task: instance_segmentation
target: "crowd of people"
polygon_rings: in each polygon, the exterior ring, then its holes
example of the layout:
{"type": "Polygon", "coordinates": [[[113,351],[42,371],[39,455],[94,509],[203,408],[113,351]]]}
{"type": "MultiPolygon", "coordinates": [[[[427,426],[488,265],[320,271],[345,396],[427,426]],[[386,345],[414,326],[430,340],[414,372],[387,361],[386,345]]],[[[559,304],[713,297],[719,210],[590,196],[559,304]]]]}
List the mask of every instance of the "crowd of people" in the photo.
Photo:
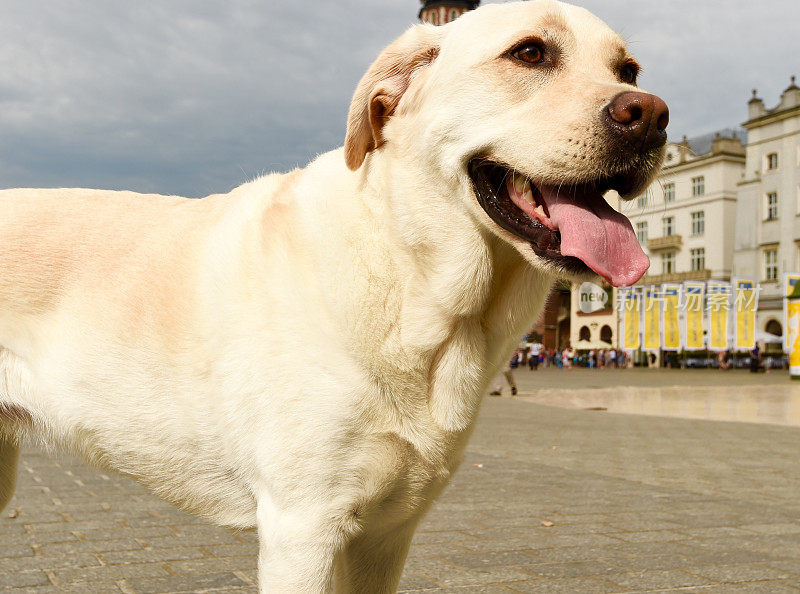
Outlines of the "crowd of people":
{"type": "MultiPolygon", "coordinates": [[[[517,395],[517,388],[512,371],[518,368],[527,366],[532,372],[541,367],[551,367],[561,369],[577,367],[598,369],[609,368],[624,368],[633,367],[634,361],[630,353],[623,350],[610,348],[575,351],[569,343],[564,349],[545,349],[541,343],[533,342],[515,350],[490,394],[497,396],[501,395],[503,388],[503,377],[511,389],[512,395],[517,395]]],[[[724,370],[736,367],[748,366],[751,372],[768,371],[770,367],[778,367],[785,366],[784,357],[776,363],[773,359],[763,362],[760,346],[756,345],[747,358],[734,360],[734,353],[730,351],[720,352],[713,360],[714,365],[709,364],[710,358],[698,359],[692,365],[690,358],[682,362],[678,353],[663,353],[661,359],[652,352],[645,353],[644,358],[637,359],[637,365],[643,365],[649,368],[713,367],[724,370]]]]}
{"type": "Polygon", "coordinates": [[[579,367],[598,368],[611,368],[626,367],[628,363],[628,357],[626,351],[614,349],[595,349],[578,352],[568,344],[563,350],[545,349],[540,343],[534,343],[522,348],[518,349],[513,353],[510,364],[511,369],[526,366],[531,370],[536,370],[539,366],[563,368],[579,367]]]}
{"type": "Polygon", "coordinates": [[[539,343],[534,343],[515,350],[490,394],[494,396],[501,396],[503,388],[503,377],[510,387],[512,395],[516,395],[518,391],[512,371],[517,368],[527,366],[532,372],[541,367],[556,367],[560,369],[568,369],[574,367],[603,368],[617,368],[627,366],[631,361],[625,351],[614,349],[596,349],[578,352],[568,344],[563,350],[551,349],[546,349],[539,343]]]}

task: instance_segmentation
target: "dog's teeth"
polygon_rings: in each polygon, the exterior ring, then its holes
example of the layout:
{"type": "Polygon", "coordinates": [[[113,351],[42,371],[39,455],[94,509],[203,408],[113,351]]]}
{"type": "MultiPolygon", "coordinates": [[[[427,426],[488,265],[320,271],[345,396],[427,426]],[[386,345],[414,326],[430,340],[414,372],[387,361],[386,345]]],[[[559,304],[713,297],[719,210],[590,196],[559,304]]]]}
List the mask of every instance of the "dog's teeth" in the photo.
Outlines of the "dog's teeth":
{"type": "Polygon", "coordinates": [[[535,212],[541,215],[542,217],[547,218],[545,213],[544,210],[543,206],[539,205],[538,205],[535,210],[535,212]]]}
{"type": "Polygon", "coordinates": [[[536,204],[535,200],[534,200],[531,187],[529,181],[526,180],[523,194],[523,198],[527,201],[532,204],[536,204]]]}

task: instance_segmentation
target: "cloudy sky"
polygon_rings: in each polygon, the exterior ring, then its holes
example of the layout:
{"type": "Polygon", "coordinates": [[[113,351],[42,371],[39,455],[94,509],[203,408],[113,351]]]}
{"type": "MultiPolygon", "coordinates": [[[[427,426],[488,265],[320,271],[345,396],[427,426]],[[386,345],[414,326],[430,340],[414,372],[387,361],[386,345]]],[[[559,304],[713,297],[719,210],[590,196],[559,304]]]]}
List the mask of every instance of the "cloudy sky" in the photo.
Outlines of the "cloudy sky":
{"type": "MultiPolygon", "coordinates": [[[[262,173],[295,167],[342,143],[348,105],[355,84],[378,51],[416,19],[419,0],[225,0],[166,0],[159,2],[104,0],[0,0],[0,186],[76,186],[139,190],[197,196],[227,190],[262,173]]],[[[645,68],[640,85],[662,96],[671,107],[670,137],[693,136],[742,123],[752,88],[758,88],[768,107],[775,106],[792,73],[800,75],[800,4],[795,0],[577,0],[622,33],[645,68]]]]}

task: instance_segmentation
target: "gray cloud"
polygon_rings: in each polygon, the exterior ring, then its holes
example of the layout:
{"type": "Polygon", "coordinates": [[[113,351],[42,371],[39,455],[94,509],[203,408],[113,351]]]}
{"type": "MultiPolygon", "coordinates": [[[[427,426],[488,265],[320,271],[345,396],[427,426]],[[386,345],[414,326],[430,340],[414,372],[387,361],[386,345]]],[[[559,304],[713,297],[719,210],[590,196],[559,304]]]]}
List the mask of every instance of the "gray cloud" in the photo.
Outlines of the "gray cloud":
{"type": "MultiPolygon", "coordinates": [[[[286,170],[342,143],[349,100],[358,79],[379,50],[416,19],[416,0],[346,0],[338,2],[231,0],[227,2],[173,0],[156,4],[115,1],[65,0],[59,2],[0,0],[0,186],[80,186],[122,188],[197,196],[228,189],[269,170],[286,170]]],[[[622,33],[646,68],[641,85],[667,98],[672,110],[671,134],[698,134],[744,121],[751,87],[759,87],[768,105],[775,104],[791,73],[799,71],[796,32],[800,9],[794,0],[768,0],[759,4],[737,0],[643,2],[588,0],[580,2],[622,33]]]]}

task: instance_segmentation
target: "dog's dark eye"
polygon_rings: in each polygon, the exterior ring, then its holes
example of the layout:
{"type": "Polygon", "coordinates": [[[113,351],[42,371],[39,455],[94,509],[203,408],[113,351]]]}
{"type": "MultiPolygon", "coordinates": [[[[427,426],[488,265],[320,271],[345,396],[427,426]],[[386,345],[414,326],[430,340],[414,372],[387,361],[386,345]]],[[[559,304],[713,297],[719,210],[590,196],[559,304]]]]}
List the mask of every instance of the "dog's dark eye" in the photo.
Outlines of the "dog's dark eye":
{"type": "Polygon", "coordinates": [[[620,78],[623,83],[634,85],[636,83],[639,72],[639,68],[638,65],[632,62],[627,62],[621,67],[620,72],[620,78]]]}
{"type": "Polygon", "coordinates": [[[527,64],[536,64],[542,61],[544,57],[544,52],[542,46],[537,43],[527,43],[510,52],[512,57],[527,64]]]}

